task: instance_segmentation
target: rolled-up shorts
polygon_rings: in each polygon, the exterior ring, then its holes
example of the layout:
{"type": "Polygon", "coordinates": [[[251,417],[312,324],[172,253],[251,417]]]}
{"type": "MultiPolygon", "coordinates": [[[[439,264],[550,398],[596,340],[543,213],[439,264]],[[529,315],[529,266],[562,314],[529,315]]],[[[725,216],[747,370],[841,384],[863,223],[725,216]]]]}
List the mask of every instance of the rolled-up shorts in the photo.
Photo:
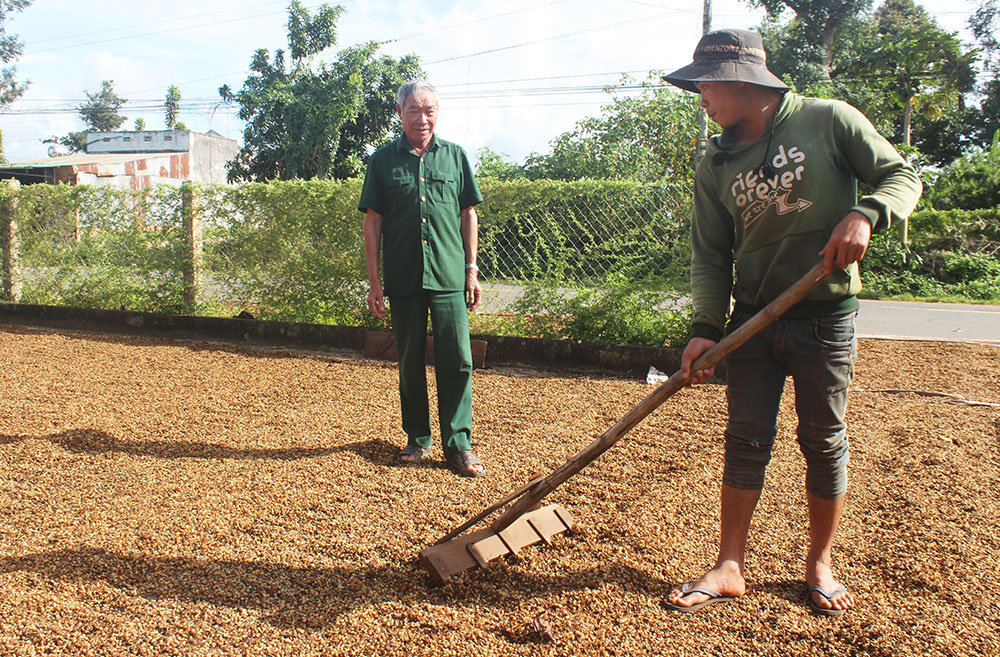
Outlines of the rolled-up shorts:
{"type": "MultiPolygon", "coordinates": [[[[726,366],[729,419],[725,433],[725,464],[723,478],[724,484],[739,489],[762,490],[777,430],[777,418],[786,377],[791,376],[794,382],[795,406],[798,418],[797,441],[806,461],[806,489],[822,499],[836,499],[846,492],[849,449],[845,418],[848,388],[853,377],[856,354],[855,312],[842,316],[775,321],[726,358],[726,366]]],[[[727,326],[727,334],[750,318],[752,314],[736,312],[727,326]]]]}

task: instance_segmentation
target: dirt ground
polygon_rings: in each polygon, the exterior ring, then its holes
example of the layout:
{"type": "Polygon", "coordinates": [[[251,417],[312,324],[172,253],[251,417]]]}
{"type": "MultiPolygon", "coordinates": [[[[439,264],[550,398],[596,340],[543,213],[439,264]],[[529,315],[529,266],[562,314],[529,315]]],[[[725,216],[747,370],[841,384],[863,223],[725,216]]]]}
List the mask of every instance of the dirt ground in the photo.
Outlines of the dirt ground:
{"type": "Polygon", "coordinates": [[[476,444],[489,476],[462,480],[442,467],[440,451],[416,469],[390,465],[400,440],[394,364],[261,349],[0,327],[0,655],[133,655],[1000,655],[1000,348],[982,345],[862,340],[849,410],[852,455],[849,499],[836,554],[836,573],[858,596],[858,608],[837,619],[813,617],[804,603],[803,562],[807,542],[802,460],[795,444],[790,388],[783,404],[779,439],[751,536],[747,596],[694,614],[669,613],[658,604],[673,583],[699,575],[715,558],[725,388],[711,384],[677,394],[599,460],[550,496],[578,519],[578,530],[485,570],[467,571],[444,586],[434,586],[414,558],[420,550],[539,471],[548,472],[585,446],[652,390],[645,382],[506,369],[475,372],[476,444]],[[551,629],[549,638],[532,629],[539,614],[551,629]]]}

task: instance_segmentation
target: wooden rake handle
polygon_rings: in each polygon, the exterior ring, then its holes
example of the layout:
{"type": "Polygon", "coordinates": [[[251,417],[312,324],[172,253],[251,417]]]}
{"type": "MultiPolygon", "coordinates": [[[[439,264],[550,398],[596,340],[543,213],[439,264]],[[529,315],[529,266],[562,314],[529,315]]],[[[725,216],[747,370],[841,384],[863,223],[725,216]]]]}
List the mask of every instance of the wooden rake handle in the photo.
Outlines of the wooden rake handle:
{"type": "MultiPolygon", "coordinates": [[[[630,411],[611,428],[564,464],[540,481],[516,491],[500,502],[464,525],[462,531],[481,519],[507,502],[520,498],[503,513],[492,525],[494,531],[499,532],[506,528],[522,515],[536,506],[539,501],[606,451],[666,400],[688,384],[691,377],[683,377],[681,371],[677,371],[630,411]]],[[[807,293],[826,277],[824,262],[821,261],[799,280],[750,319],[703,354],[692,364],[691,371],[695,372],[711,368],[805,297],[807,293]]]]}

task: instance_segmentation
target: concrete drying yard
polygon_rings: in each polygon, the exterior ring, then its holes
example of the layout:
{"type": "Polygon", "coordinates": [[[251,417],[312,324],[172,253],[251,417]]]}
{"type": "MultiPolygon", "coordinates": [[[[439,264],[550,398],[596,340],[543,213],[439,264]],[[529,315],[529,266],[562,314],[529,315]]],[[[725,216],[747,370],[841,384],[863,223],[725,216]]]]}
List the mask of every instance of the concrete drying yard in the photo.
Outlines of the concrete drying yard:
{"type": "Polygon", "coordinates": [[[783,406],[779,442],[751,536],[748,595],[690,616],[667,612],[658,603],[673,583],[699,575],[714,560],[725,402],[723,385],[709,385],[677,394],[608,453],[551,496],[575,514],[579,530],[484,571],[468,571],[444,586],[433,586],[414,558],[419,550],[540,471],[550,471],[602,433],[652,389],[640,381],[510,369],[475,371],[476,444],[489,476],[461,480],[442,467],[440,452],[415,469],[391,465],[400,441],[395,365],[361,358],[0,326],[0,654],[21,655],[939,655],[1000,654],[1000,486],[1000,349],[984,345],[862,340],[849,412],[852,452],[850,497],[839,539],[837,573],[859,599],[857,608],[839,619],[817,618],[806,609],[802,567],[806,543],[802,460],[796,449],[790,388],[783,406]],[[537,617],[551,629],[541,634],[532,625],[537,617]]]}

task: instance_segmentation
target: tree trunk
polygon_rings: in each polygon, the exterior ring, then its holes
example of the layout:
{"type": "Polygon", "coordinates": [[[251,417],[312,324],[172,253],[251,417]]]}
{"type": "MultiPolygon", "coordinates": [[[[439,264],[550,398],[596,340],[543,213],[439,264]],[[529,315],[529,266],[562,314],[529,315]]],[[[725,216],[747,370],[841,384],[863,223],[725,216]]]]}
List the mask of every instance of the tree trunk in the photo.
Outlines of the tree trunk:
{"type": "Polygon", "coordinates": [[[911,140],[911,120],[913,108],[913,96],[908,94],[904,107],[902,127],[903,133],[903,142],[906,146],[910,146],[911,140]]]}
{"type": "Polygon", "coordinates": [[[831,68],[832,54],[833,46],[837,31],[837,25],[827,24],[822,31],[822,50],[821,69],[823,80],[826,84],[832,85],[831,68]]]}

